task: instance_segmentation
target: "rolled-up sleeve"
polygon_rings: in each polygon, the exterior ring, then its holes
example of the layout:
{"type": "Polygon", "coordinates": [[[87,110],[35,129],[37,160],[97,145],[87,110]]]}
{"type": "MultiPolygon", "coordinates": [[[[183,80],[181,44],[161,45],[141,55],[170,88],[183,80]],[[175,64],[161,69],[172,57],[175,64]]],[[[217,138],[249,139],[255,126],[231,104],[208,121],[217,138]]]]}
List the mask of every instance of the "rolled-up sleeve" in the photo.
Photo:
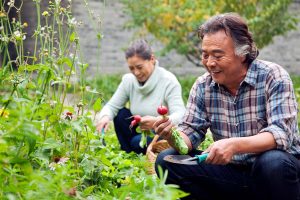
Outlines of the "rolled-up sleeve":
{"type": "Polygon", "coordinates": [[[187,103],[187,107],[182,123],[180,123],[178,127],[179,131],[180,131],[187,135],[191,142],[194,149],[198,147],[203,140],[204,142],[206,131],[207,133],[207,128],[209,128],[210,124],[208,120],[207,113],[205,108],[204,97],[205,86],[205,82],[202,83],[199,79],[194,84],[190,92],[189,98],[187,103]]]}
{"type": "Polygon", "coordinates": [[[297,121],[297,103],[293,89],[292,82],[289,77],[284,76],[278,81],[273,81],[274,79],[269,81],[269,86],[267,89],[267,118],[268,126],[259,131],[260,133],[265,132],[269,132],[273,134],[275,140],[277,145],[277,149],[285,150],[290,149],[293,143],[293,135],[298,132],[297,121]]]}

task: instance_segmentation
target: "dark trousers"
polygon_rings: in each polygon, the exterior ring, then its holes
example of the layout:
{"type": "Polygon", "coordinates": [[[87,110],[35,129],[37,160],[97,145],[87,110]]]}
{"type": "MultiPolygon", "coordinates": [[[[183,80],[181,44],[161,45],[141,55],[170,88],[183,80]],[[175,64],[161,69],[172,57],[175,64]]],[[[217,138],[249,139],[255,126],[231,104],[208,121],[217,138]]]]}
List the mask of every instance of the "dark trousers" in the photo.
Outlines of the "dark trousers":
{"type": "MultiPolygon", "coordinates": [[[[213,199],[237,199],[268,200],[293,200],[300,199],[300,161],[292,155],[282,151],[276,150],[271,150],[261,154],[251,166],[245,166],[229,164],[227,165],[216,165],[206,164],[205,162],[198,165],[186,165],[170,163],[163,160],[166,155],[174,155],[179,154],[173,149],[167,149],[158,155],[155,166],[158,174],[158,164],[165,170],[168,170],[167,184],[178,184],[182,190],[192,194],[185,199],[215,200],[213,199]]],[[[199,154],[201,152],[193,151],[191,155],[199,154]]]]}
{"type": "Polygon", "coordinates": [[[127,152],[128,153],[132,151],[137,153],[141,153],[145,154],[146,153],[146,149],[152,140],[152,138],[148,136],[147,137],[147,144],[144,148],[140,147],[139,143],[141,139],[141,133],[137,133],[136,131],[136,127],[133,127],[131,130],[129,126],[132,120],[133,120],[132,115],[129,109],[125,108],[121,108],[123,109],[120,109],[117,115],[114,119],[114,126],[117,137],[121,146],[121,149],[127,152]]]}

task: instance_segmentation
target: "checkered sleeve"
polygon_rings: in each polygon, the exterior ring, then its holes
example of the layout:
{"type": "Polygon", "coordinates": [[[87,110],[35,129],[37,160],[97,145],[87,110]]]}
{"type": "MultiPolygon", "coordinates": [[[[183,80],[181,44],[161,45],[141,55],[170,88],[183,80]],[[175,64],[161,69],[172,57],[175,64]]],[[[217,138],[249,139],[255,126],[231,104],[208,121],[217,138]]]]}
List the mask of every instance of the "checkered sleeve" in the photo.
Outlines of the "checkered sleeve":
{"type": "Polygon", "coordinates": [[[200,77],[194,84],[190,92],[189,99],[188,99],[186,112],[182,121],[179,125],[178,127],[179,131],[181,131],[188,136],[192,144],[192,148],[197,148],[200,144],[205,138],[205,134],[207,130],[207,129],[210,125],[208,121],[208,119],[205,107],[204,97],[205,85],[205,81],[199,81],[200,77]]]}
{"type": "Polygon", "coordinates": [[[267,102],[267,112],[268,126],[259,132],[269,132],[273,134],[275,140],[277,145],[277,149],[287,150],[292,146],[293,140],[293,134],[297,133],[297,104],[296,99],[294,94],[292,82],[289,76],[283,76],[278,79],[278,77],[271,77],[268,81],[268,87],[266,92],[267,102]]]}

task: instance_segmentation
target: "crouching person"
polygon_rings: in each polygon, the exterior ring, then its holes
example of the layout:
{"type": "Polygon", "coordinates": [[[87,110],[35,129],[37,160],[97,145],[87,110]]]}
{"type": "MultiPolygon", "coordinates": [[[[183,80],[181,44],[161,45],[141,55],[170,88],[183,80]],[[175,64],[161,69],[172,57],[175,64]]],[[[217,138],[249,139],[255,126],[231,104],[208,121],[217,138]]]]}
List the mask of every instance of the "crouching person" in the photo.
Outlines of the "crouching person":
{"type": "MultiPolygon", "coordinates": [[[[202,62],[208,72],[197,79],[191,90],[184,119],[177,128],[188,147],[190,156],[203,153],[196,150],[200,143],[204,140],[207,129],[211,130],[214,141],[204,152],[208,154],[206,160],[200,163],[193,162],[173,163],[165,160],[166,156],[178,154],[175,148],[166,150],[160,153],[156,161],[156,171],[158,166],[168,171],[167,183],[177,184],[185,191],[190,193],[191,199],[242,199],[281,200],[286,199],[293,200],[300,199],[300,144],[297,122],[297,104],[293,89],[293,85],[289,74],[278,64],[257,59],[258,52],[250,32],[246,23],[239,15],[232,13],[213,16],[198,29],[198,34],[202,42],[202,62]]],[[[171,134],[172,123],[167,119],[162,119],[155,122],[154,127],[155,131],[172,145],[171,134]]]]}

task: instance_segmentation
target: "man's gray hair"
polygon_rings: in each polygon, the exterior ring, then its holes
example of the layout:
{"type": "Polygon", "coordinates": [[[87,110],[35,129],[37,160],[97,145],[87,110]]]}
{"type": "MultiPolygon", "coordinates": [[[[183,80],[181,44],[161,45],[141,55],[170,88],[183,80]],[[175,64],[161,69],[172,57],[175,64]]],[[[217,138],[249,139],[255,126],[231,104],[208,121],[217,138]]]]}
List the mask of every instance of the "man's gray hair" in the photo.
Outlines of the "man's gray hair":
{"type": "Polygon", "coordinates": [[[203,39],[204,35],[217,32],[223,30],[226,34],[230,35],[233,40],[235,48],[235,54],[239,56],[246,56],[245,63],[249,64],[257,57],[259,53],[253,40],[252,35],[248,29],[248,27],[246,23],[242,17],[236,13],[226,13],[224,14],[216,15],[211,18],[198,28],[198,34],[199,38],[203,39]]]}

